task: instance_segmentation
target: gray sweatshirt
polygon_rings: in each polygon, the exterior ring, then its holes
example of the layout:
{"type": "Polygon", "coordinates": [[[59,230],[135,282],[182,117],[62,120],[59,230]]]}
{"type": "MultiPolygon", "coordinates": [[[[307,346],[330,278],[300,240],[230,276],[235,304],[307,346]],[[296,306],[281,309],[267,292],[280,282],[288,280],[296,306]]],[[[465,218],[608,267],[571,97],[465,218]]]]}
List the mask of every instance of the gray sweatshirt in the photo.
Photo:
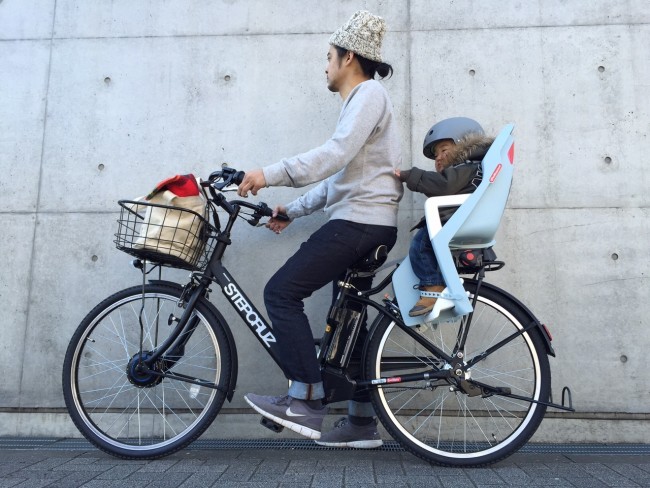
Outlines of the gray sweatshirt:
{"type": "Polygon", "coordinates": [[[368,80],[356,86],[344,102],[335,131],[331,138],[321,146],[307,152],[262,168],[268,186],[283,186],[302,187],[315,182],[322,182],[296,200],[286,205],[288,217],[294,219],[323,208],[330,219],[341,219],[366,224],[396,226],[398,204],[403,194],[402,184],[394,175],[394,170],[400,167],[401,157],[398,128],[388,94],[382,84],[375,80],[368,80]]]}

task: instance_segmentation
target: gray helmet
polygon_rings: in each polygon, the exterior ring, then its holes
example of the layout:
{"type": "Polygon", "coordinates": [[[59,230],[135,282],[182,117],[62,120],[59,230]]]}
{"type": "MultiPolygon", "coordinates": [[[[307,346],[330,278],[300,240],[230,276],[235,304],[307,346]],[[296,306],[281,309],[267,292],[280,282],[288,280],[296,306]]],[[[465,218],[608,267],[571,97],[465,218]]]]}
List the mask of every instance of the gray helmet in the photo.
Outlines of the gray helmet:
{"type": "Polygon", "coordinates": [[[430,159],[434,159],[434,145],[441,140],[450,139],[457,143],[465,136],[471,133],[484,134],[484,130],[479,123],[472,119],[464,117],[453,117],[441,121],[433,125],[425,137],[423,145],[423,150],[424,156],[430,159]]]}

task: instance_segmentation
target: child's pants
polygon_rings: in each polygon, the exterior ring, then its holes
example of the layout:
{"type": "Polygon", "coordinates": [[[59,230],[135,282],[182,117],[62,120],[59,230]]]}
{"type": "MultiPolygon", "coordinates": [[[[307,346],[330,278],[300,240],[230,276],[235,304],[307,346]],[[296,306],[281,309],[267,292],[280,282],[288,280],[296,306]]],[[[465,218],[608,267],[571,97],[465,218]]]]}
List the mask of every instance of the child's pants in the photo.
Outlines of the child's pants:
{"type": "Polygon", "coordinates": [[[411,265],[414,272],[420,280],[420,286],[444,286],[445,282],[438,265],[428,234],[426,227],[421,227],[417,232],[411,243],[409,254],[411,265]]]}

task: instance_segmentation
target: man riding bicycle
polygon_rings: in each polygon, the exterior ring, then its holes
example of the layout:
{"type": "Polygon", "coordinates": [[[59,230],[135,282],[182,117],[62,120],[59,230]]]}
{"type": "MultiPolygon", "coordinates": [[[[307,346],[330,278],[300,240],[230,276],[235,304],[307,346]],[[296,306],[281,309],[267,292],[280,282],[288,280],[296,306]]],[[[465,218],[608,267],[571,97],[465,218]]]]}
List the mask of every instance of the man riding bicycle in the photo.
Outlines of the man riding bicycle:
{"type": "MultiPolygon", "coordinates": [[[[310,151],[262,168],[247,172],[238,190],[239,196],[256,195],[261,188],[272,186],[302,187],[317,182],[321,183],[301,197],[274,210],[274,216],[285,215],[292,220],[324,208],[329,221],[310,236],[269,281],[264,290],[265,303],[283,360],[283,372],[292,382],[287,395],[278,397],[247,394],[244,398],[253,408],[264,416],[294,431],[330,446],[377,447],[382,445],[367,392],[357,393],[349,405],[349,414],[333,431],[321,436],[321,426],[327,410],[323,405],[324,390],[310,326],[304,311],[303,300],[328,283],[337,282],[349,267],[381,244],[392,248],[396,242],[398,205],[403,193],[402,185],[394,176],[394,171],[400,167],[401,155],[398,126],[388,94],[383,86],[374,79],[377,73],[382,78],[392,75],[392,67],[381,60],[381,45],[387,26],[382,18],[365,11],[358,11],[330,37],[326,70],[328,89],[341,95],[343,104],[336,128],[331,138],[322,145],[310,151]]],[[[278,233],[291,222],[273,217],[267,227],[278,233]]],[[[361,289],[369,289],[371,278],[364,278],[353,284],[361,289]]]]}

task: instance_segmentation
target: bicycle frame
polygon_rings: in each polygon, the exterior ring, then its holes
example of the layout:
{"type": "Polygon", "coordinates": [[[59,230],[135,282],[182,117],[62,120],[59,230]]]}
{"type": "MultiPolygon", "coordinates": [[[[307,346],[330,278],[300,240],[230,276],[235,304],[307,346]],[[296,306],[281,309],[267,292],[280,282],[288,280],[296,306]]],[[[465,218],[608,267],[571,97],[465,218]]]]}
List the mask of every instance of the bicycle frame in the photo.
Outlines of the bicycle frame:
{"type": "MultiPolygon", "coordinates": [[[[369,330],[373,330],[385,317],[392,321],[432,355],[428,358],[384,358],[385,363],[389,365],[388,369],[403,370],[409,367],[421,368],[424,359],[429,364],[451,364],[452,368],[442,369],[434,367],[424,372],[353,381],[347,374],[347,368],[356,339],[355,335],[340,362],[344,367],[334,367],[327,363],[326,354],[337,324],[328,324],[321,342],[321,349],[318,355],[327,389],[328,381],[338,393],[326,392],[326,403],[344,400],[357,388],[374,388],[379,386],[422,381],[453,379],[460,382],[466,378],[466,370],[524,333],[540,326],[538,322],[531,321],[529,325],[494,345],[468,362],[463,362],[464,345],[471,325],[473,312],[464,317],[462,325],[459,329],[457,345],[452,354],[446,353],[420,335],[415,328],[405,324],[396,305],[386,298],[381,304],[368,298],[385,288],[391,281],[393,271],[377,286],[367,291],[356,290],[349,282],[355,274],[349,272],[344,282],[339,283],[340,291],[334,307],[342,307],[348,300],[363,304],[363,314],[369,306],[379,312],[369,330]]],[[[190,291],[184,312],[173,332],[151,355],[141,359],[140,366],[145,372],[225,391],[231,399],[237,376],[226,386],[213,384],[197,378],[191,378],[168,371],[163,373],[153,371],[153,364],[162,359],[172,366],[179,352],[191,335],[196,324],[192,317],[195,305],[204,296],[208,295],[210,283],[216,282],[231,305],[256,338],[275,362],[282,370],[282,363],[273,329],[222,263],[223,254],[230,243],[230,233],[241,208],[235,203],[231,208],[226,226],[216,237],[218,242],[209,261],[206,271],[195,281],[195,277],[185,288],[190,291]]],[[[571,409],[558,405],[517,397],[509,392],[491,388],[487,385],[475,384],[485,394],[493,394],[522,399],[563,409],[571,409]]],[[[478,288],[483,284],[483,270],[475,275],[478,288]]],[[[478,293],[474,296],[472,306],[476,304],[478,293]]]]}

